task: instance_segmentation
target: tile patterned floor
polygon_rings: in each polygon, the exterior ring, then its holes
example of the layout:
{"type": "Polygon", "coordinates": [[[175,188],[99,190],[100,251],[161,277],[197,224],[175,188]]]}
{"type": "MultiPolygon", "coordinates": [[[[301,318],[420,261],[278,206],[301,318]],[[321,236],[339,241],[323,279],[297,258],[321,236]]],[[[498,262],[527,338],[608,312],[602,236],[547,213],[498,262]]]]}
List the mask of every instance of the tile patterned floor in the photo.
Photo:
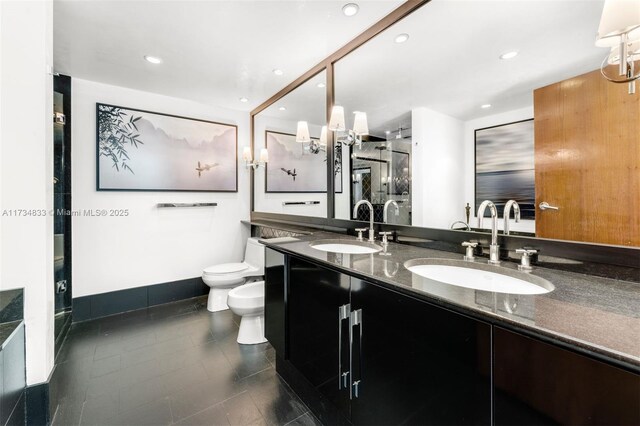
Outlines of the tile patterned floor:
{"type": "Polygon", "coordinates": [[[53,426],[86,425],[314,425],[321,424],[275,372],[274,351],[268,343],[257,345],[238,345],[236,341],[239,318],[229,311],[211,313],[206,310],[206,298],[198,298],[155,307],[73,325],[56,361],[55,385],[61,398],[53,422],[53,426]]]}

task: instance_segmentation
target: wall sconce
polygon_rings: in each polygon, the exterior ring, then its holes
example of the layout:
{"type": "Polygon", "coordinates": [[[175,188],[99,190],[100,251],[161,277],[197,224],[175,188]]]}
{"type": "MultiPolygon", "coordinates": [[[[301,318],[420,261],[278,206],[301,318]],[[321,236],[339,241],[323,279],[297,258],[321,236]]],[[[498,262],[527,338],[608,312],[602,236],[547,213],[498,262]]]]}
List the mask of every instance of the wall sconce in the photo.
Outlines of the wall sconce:
{"type": "Polygon", "coordinates": [[[337,142],[347,146],[351,146],[355,143],[360,149],[362,145],[362,136],[369,134],[367,119],[366,113],[358,111],[354,112],[354,126],[352,130],[347,130],[345,123],[344,108],[341,106],[334,106],[330,117],[329,130],[336,132],[348,132],[345,136],[337,138],[337,142]]]}
{"type": "Polygon", "coordinates": [[[250,147],[244,147],[243,152],[243,160],[245,161],[246,169],[251,167],[255,170],[259,167],[265,167],[268,160],[268,152],[266,148],[262,148],[260,152],[259,161],[254,163],[252,160],[252,155],[250,147]]]}
{"type": "MultiPolygon", "coordinates": [[[[321,130],[320,140],[317,142],[310,138],[310,134],[307,121],[299,121],[297,124],[296,138],[296,142],[303,143],[309,143],[308,151],[313,154],[318,154],[322,150],[326,150],[327,140],[327,126],[323,126],[321,130]]],[[[303,153],[304,151],[304,145],[303,147],[303,153]]]]}
{"type": "Polygon", "coordinates": [[[615,83],[629,83],[629,94],[635,94],[635,82],[640,76],[640,72],[635,70],[635,61],[640,61],[640,9],[636,0],[606,0],[604,6],[598,30],[598,34],[595,45],[601,47],[610,47],[611,51],[603,61],[601,68],[602,75],[608,80],[615,83]],[[606,68],[611,65],[618,65],[618,76],[607,75],[606,68]]]}

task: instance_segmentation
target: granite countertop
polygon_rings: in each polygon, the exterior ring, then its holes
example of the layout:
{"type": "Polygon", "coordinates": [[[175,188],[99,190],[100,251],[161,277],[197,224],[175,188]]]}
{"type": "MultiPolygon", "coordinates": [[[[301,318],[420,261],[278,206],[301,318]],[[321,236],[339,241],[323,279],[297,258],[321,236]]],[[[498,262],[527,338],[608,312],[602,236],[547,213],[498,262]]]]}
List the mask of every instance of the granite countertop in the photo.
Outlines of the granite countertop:
{"type": "MultiPolygon", "coordinates": [[[[555,286],[555,290],[549,293],[537,295],[517,295],[477,290],[434,282],[413,274],[402,265],[407,261],[418,258],[463,259],[460,254],[402,244],[390,243],[388,249],[390,256],[381,256],[377,254],[340,254],[324,252],[310,247],[310,242],[322,239],[356,239],[349,236],[327,232],[317,232],[312,235],[296,237],[296,241],[279,241],[261,240],[264,244],[285,253],[299,255],[396,290],[498,325],[502,324],[540,336],[631,368],[640,372],[640,284],[632,282],[540,267],[535,267],[530,274],[548,280],[555,286]]],[[[498,268],[506,268],[517,271],[517,263],[505,261],[498,268]]],[[[487,262],[482,258],[478,258],[476,262],[487,262]]]]}

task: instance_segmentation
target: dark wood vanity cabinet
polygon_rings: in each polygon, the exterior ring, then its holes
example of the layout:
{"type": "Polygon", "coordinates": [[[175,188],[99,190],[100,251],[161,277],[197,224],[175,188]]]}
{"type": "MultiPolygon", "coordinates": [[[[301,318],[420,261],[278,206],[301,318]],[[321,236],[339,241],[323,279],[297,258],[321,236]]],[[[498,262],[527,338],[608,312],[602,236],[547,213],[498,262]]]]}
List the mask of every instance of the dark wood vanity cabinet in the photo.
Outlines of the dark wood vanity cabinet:
{"type": "Polygon", "coordinates": [[[495,425],[534,425],[553,424],[582,425],[640,425],[640,375],[619,368],[591,358],[496,326],[494,330],[494,347],[495,425]]]}
{"type": "Polygon", "coordinates": [[[339,309],[346,313],[350,297],[350,277],[295,257],[289,257],[288,327],[289,331],[288,347],[289,361],[324,398],[337,407],[345,418],[349,418],[349,396],[343,381],[338,378],[349,369],[348,354],[348,318],[339,321],[339,309]]]}
{"type": "Polygon", "coordinates": [[[489,325],[372,284],[291,256],[289,263],[288,321],[289,327],[289,361],[323,397],[337,408],[347,420],[356,425],[411,424],[489,424],[491,420],[490,354],[491,348],[489,325]]]}
{"type": "Polygon", "coordinates": [[[470,317],[294,256],[284,255],[268,249],[266,276],[266,336],[274,346],[284,372],[296,371],[291,387],[309,397],[315,414],[326,424],[383,425],[399,424],[416,425],[461,425],[474,424],[519,425],[574,424],[640,425],[640,375],[575,352],[470,317]]]}
{"type": "Polygon", "coordinates": [[[351,421],[359,425],[407,424],[416,425],[462,425],[491,423],[491,332],[490,325],[359,279],[351,278],[351,310],[359,313],[358,325],[354,325],[352,378],[357,384],[351,403],[351,421]]]}
{"type": "Polygon", "coordinates": [[[285,357],[287,356],[286,351],[286,277],[287,270],[286,266],[287,257],[283,254],[266,247],[265,254],[265,336],[273,347],[275,351],[285,357]]]}

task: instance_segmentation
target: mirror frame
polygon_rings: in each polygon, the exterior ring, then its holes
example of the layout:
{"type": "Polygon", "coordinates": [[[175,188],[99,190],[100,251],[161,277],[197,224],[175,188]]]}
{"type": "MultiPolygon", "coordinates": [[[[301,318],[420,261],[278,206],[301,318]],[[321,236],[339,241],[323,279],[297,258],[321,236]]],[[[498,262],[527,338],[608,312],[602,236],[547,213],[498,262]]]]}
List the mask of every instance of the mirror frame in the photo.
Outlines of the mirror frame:
{"type": "MultiPolygon", "coordinates": [[[[254,150],[255,128],[254,124],[255,116],[321,72],[326,70],[326,122],[328,123],[331,111],[335,101],[334,68],[335,63],[404,18],[427,4],[431,0],[407,0],[407,1],[296,79],[250,112],[250,149],[254,150]]],[[[640,247],[631,247],[510,235],[498,235],[500,247],[510,251],[525,247],[540,249],[542,255],[640,269],[640,247]]],[[[334,132],[328,132],[327,139],[327,214],[324,218],[255,211],[255,196],[254,169],[250,170],[250,211],[251,222],[258,225],[263,222],[314,228],[328,231],[353,232],[354,228],[368,226],[368,222],[339,219],[335,219],[334,204],[335,181],[333,174],[334,146],[334,132]]],[[[462,242],[473,240],[488,246],[490,242],[490,233],[472,232],[379,223],[374,223],[375,230],[395,231],[401,242],[414,243],[437,241],[453,251],[458,250],[462,242]],[[402,241],[405,237],[415,241],[402,241]]]]}

